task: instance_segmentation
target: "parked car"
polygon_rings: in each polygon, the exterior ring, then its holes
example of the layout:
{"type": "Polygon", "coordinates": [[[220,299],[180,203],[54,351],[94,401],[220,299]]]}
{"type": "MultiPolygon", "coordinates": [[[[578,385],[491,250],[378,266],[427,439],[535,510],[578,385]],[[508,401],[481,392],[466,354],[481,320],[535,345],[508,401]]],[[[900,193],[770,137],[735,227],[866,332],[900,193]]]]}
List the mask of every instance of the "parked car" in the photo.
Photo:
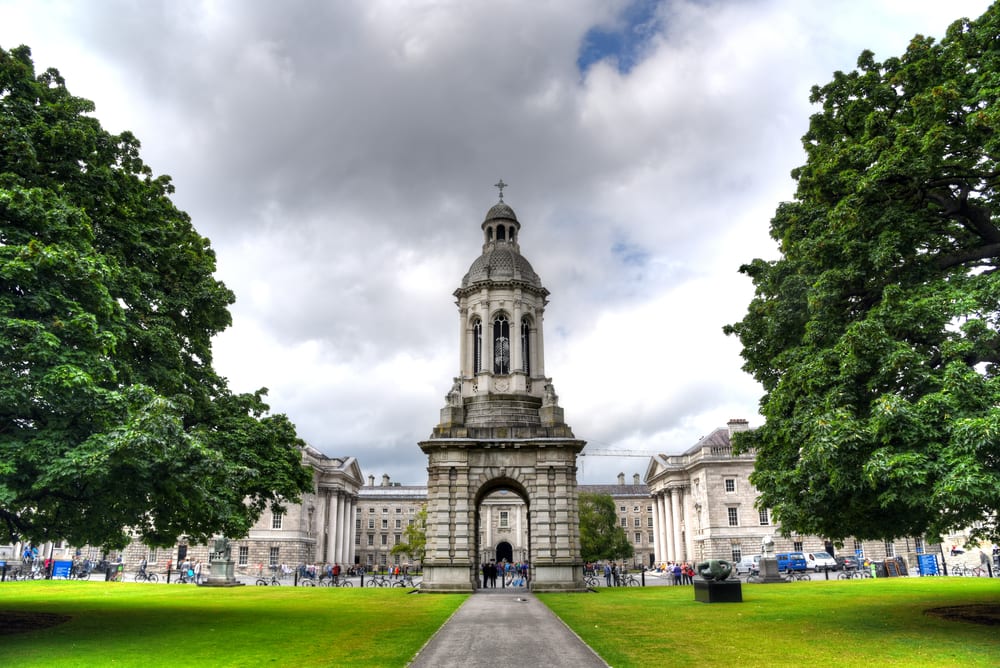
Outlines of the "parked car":
{"type": "Polygon", "coordinates": [[[836,556],[837,568],[840,570],[856,570],[861,567],[861,563],[858,557],[852,554],[847,554],[843,555],[836,556]]]}
{"type": "Polygon", "coordinates": [[[758,573],[761,555],[750,556],[744,557],[734,565],[735,572],[739,575],[743,575],[751,573],[758,573]]]}
{"type": "Polygon", "coordinates": [[[778,570],[782,572],[789,571],[803,571],[807,570],[807,561],[804,553],[800,552],[782,552],[776,554],[775,557],[777,562],[778,570]]]}
{"type": "Polygon", "coordinates": [[[832,555],[824,551],[806,554],[807,569],[815,571],[832,570],[837,570],[837,562],[832,555]]]}

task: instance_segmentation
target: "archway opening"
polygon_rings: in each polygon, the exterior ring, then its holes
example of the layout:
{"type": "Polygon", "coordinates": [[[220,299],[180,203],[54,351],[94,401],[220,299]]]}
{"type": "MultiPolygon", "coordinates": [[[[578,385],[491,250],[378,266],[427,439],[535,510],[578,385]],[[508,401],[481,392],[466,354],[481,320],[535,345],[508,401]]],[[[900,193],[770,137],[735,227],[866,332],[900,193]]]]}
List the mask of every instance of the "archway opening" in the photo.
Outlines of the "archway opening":
{"type": "MultiPolygon", "coordinates": [[[[530,564],[531,545],[530,512],[529,498],[526,490],[517,482],[508,478],[498,478],[485,483],[476,494],[475,526],[477,577],[473,579],[482,587],[491,586],[483,576],[493,567],[502,573],[508,564],[515,568],[519,565],[530,564]]],[[[504,582],[502,576],[498,582],[504,582]]]]}
{"type": "Polygon", "coordinates": [[[502,541],[496,545],[496,562],[501,563],[507,562],[512,563],[514,562],[513,551],[513,547],[508,541],[502,541]]]}

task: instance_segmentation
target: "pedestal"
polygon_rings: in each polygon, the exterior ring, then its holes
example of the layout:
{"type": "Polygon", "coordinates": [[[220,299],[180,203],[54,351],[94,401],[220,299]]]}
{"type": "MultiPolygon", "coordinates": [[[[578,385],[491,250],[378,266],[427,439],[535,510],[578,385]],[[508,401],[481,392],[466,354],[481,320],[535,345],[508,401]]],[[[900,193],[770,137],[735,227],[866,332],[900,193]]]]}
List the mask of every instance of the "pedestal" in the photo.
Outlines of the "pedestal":
{"type": "Polygon", "coordinates": [[[201,582],[199,586],[218,587],[228,587],[243,586],[243,583],[237,581],[234,574],[234,562],[231,560],[214,560],[210,562],[210,570],[208,578],[201,582]]]}
{"type": "Polygon", "coordinates": [[[787,581],[781,575],[778,567],[776,558],[772,557],[762,557],[759,565],[760,583],[783,583],[787,581]]]}
{"type": "Polygon", "coordinates": [[[742,602],[741,582],[738,580],[728,580],[720,581],[695,578],[693,582],[695,593],[695,600],[700,602],[711,603],[734,602],[742,602]]]}

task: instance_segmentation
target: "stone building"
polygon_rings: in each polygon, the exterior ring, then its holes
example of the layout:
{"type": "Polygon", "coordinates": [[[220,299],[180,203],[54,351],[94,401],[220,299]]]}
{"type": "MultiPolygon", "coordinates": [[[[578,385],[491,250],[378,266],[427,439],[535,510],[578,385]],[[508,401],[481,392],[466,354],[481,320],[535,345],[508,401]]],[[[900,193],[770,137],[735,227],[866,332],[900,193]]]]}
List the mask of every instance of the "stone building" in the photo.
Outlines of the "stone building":
{"type": "Polygon", "coordinates": [[[565,422],[551,379],[545,376],[543,322],[549,293],[519,249],[520,224],[513,210],[502,199],[503,181],[499,182],[501,200],[489,209],[481,225],[483,236],[482,253],[472,263],[454,294],[459,313],[458,372],[431,436],[418,444],[428,458],[428,516],[424,587],[427,591],[470,591],[479,586],[479,565],[495,555],[482,553],[483,503],[492,495],[505,492],[520,498],[527,506],[526,556],[531,565],[530,578],[535,591],[571,591],[584,589],[579,540],[576,455],[585,447],[565,422]]]}
{"type": "Polygon", "coordinates": [[[645,478],[652,501],[656,564],[671,561],[697,561],[714,558],[738,561],[743,557],[759,554],[763,536],[772,535],[777,551],[826,551],[847,552],[878,561],[890,557],[922,554],[928,547],[922,537],[903,538],[892,541],[863,541],[848,539],[839,550],[823,537],[792,534],[788,539],[780,535],[781,528],[773,523],[769,509],[756,508],[758,493],[748,479],[754,468],[755,456],[753,452],[734,454],[731,442],[732,434],[749,429],[747,420],[733,418],[726,427],[716,429],[679,455],[655,455],[650,460],[645,478]]]}
{"type": "Polygon", "coordinates": [[[631,484],[627,484],[624,472],[617,475],[617,484],[601,484],[579,485],[579,493],[609,494],[614,500],[620,526],[625,532],[634,550],[634,554],[630,561],[633,568],[649,567],[653,565],[655,560],[655,532],[654,509],[648,486],[640,481],[639,473],[634,474],[631,484]]]}
{"type": "Polygon", "coordinates": [[[419,566],[419,559],[412,555],[394,555],[391,551],[394,546],[405,541],[405,529],[416,521],[416,516],[427,503],[427,485],[404,485],[390,480],[390,475],[383,475],[380,484],[376,486],[374,476],[369,476],[369,484],[359,490],[354,521],[355,525],[354,563],[364,565],[368,570],[379,569],[396,565],[415,567],[419,566]]]}

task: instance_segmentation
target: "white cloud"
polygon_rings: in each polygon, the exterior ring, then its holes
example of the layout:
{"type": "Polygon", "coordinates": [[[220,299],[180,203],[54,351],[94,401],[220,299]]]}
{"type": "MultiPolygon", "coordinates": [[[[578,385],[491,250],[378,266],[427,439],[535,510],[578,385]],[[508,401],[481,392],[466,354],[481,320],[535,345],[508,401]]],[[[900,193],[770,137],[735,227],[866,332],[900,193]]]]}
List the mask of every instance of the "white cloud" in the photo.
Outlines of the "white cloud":
{"type": "MultiPolygon", "coordinates": [[[[500,176],[511,184],[505,195],[523,223],[521,249],[552,293],[546,316],[547,365],[574,433],[595,448],[678,452],[734,416],[755,420],[759,390],[741,370],[738,342],[721,334],[722,325],[740,320],[753,291],[737,268],[754,257],[775,255],[767,224],[777,204],[794,193],[789,171],[803,160],[799,139],[808,126],[808,88],[853,65],[864,47],[883,58],[899,54],[915,32],[941,36],[952,19],[982,13],[986,0],[949,2],[889,0],[708,2],[683,0],[662,3],[633,68],[622,74],[611,62],[575,69],[585,35],[594,27],[614,28],[625,2],[397,2],[45,2],[0,0],[0,46],[31,45],[37,68],[58,67],[73,93],[96,101],[98,118],[109,131],[134,130],[154,171],[174,176],[177,203],[218,251],[220,277],[237,294],[233,327],[217,339],[216,366],[240,392],[267,386],[272,410],[288,414],[306,440],[331,455],[357,455],[365,472],[404,481],[423,481],[426,463],[416,443],[430,434],[458,364],[458,321],[451,294],[481,249],[480,221],[497,196],[491,186],[500,176]]],[[[619,471],[644,473],[645,460],[591,457],[582,463],[583,482],[609,482],[619,471]]]]}

